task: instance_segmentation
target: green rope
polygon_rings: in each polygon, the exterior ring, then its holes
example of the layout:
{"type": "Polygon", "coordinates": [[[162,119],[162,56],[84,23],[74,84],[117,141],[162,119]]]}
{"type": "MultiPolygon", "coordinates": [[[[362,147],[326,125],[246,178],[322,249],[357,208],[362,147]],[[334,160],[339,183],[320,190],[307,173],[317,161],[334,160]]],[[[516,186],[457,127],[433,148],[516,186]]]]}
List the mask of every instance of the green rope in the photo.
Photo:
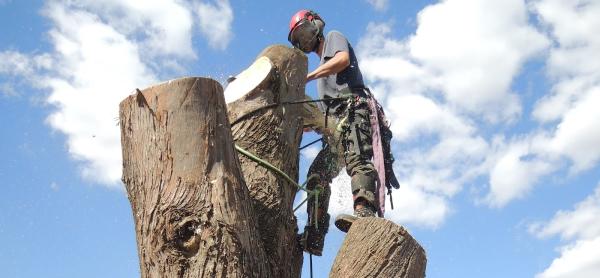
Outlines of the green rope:
{"type": "MultiPolygon", "coordinates": [[[[305,187],[306,181],[303,186],[299,184],[288,176],[288,175],[281,170],[274,166],[268,162],[260,158],[246,150],[242,148],[236,144],[235,146],[236,150],[250,159],[254,161],[260,165],[280,175],[289,182],[297,187],[298,189],[303,190],[308,193],[308,197],[296,208],[295,207],[294,212],[312,196],[316,197],[315,198],[315,206],[314,215],[315,219],[317,219],[318,213],[317,215],[318,201],[318,196],[321,190],[318,187],[313,190],[310,190],[305,187]]],[[[317,221],[315,221],[315,227],[317,227],[317,221]]]]}
{"type": "Polygon", "coordinates": [[[294,185],[298,188],[305,191],[309,193],[312,191],[310,190],[309,190],[292,179],[285,173],[279,169],[268,162],[259,158],[255,155],[242,148],[236,144],[235,146],[236,150],[257,163],[266,168],[277,173],[289,182],[294,185]]]}
{"type": "Polygon", "coordinates": [[[300,203],[300,204],[296,206],[297,207],[293,209],[294,212],[298,210],[303,204],[307,202],[310,197],[310,196],[306,198],[300,203]]]}

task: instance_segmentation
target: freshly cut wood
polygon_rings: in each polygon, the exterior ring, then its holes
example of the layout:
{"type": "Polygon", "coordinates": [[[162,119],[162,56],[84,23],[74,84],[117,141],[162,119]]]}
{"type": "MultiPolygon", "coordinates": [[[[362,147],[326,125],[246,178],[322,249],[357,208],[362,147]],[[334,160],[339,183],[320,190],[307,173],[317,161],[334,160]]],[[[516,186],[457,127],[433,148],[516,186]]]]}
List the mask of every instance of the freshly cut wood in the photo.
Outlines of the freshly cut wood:
{"type": "MultiPolygon", "coordinates": [[[[307,58],[301,51],[281,45],[275,45],[265,49],[248,69],[229,85],[226,94],[230,93],[230,87],[248,93],[228,105],[230,122],[236,123],[231,129],[236,144],[270,163],[289,175],[293,180],[298,180],[299,158],[299,145],[301,140],[303,123],[302,115],[303,105],[273,105],[279,103],[304,99],[307,70],[307,58]],[[253,89],[247,84],[258,84],[253,89]],[[268,109],[256,110],[271,105],[268,109]],[[236,85],[237,82],[244,82],[243,85],[236,85]]],[[[260,237],[275,277],[300,277],[303,257],[302,251],[297,242],[298,229],[292,206],[298,189],[283,178],[240,154],[240,161],[245,180],[252,198],[260,232],[260,237]]]]}
{"type": "Polygon", "coordinates": [[[260,90],[255,90],[272,74],[273,66],[268,58],[263,56],[258,58],[251,66],[236,76],[234,80],[227,86],[224,93],[226,102],[229,103],[244,97],[247,99],[253,96],[248,93],[253,92],[260,93],[260,90]]]}
{"type": "Polygon", "coordinates": [[[133,210],[141,273],[141,277],[273,277],[267,263],[267,258],[260,237],[247,187],[244,183],[226,114],[226,108],[220,84],[214,80],[203,78],[182,78],[157,85],[137,92],[120,103],[120,120],[123,155],[123,180],[133,210]]]}
{"type": "Polygon", "coordinates": [[[410,278],[420,278],[425,277],[426,263],[426,253],[416,240],[403,227],[383,218],[369,217],[356,220],[348,232],[335,260],[330,273],[330,277],[387,277],[410,278]]]}

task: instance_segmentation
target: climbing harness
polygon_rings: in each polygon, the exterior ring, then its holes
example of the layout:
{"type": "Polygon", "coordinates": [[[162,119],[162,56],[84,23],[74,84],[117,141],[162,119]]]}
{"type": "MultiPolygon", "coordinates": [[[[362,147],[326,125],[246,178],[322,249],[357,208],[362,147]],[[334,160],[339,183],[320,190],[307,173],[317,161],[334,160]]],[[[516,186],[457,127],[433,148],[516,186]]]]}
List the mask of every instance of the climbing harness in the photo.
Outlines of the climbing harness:
{"type": "MultiPolygon", "coordinates": [[[[391,187],[400,188],[392,169],[393,157],[383,153],[386,146],[389,153],[389,139],[391,139],[391,132],[386,138],[388,131],[380,134],[382,127],[388,128],[380,121],[387,121],[381,107],[373,97],[368,88],[358,88],[364,90],[366,96],[345,96],[334,98],[282,102],[265,105],[252,110],[240,116],[230,124],[233,126],[250,116],[263,110],[279,106],[310,103],[334,101],[345,101],[346,106],[342,110],[349,111],[362,104],[367,104],[370,114],[371,127],[374,137],[374,144],[376,148],[373,159],[378,173],[378,180],[377,191],[379,207],[378,212],[382,218],[385,210],[385,192],[384,185],[387,189],[387,194],[390,198],[391,207],[393,210],[393,202],[391,192],[391,187]]],[[[298,184],[282,171],[265,161],[248,152],[236,145],[236,149],[243,154],[265,167],[277,173],[302,190],[306,191],[309,195],[293,210],[295,211],[301,207],[308,199],[314,196],[316,205],[318,204],[318,194],[320,189],[310,190],[305,187],[309,179],[302,185],[298,184]]],[[[340,132],[345,132],[349,127],[347,123],[349,114],[340,120],[335,129],[340,132]]],[[[301,150],[320,141],[324,142],[322,137],[299,148],[301,150]]],[[[329,107],[327,107],[325,115],[325,125],[327,126],[329,107]]],[[[315,215],[318,207],[315,207],[315,215]]]]}

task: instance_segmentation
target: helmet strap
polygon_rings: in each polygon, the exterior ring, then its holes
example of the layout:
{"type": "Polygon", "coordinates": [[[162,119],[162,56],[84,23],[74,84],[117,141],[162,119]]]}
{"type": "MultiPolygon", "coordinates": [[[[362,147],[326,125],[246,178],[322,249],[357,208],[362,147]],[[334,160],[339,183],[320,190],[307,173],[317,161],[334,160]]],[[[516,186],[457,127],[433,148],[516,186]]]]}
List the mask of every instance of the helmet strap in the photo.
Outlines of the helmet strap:
{"type": "Polygon", "coordinates": [[[321,41],[322,41],[323,37],[321,30],[317,35],[317,38],[315,39],[315,43],[312,50],[313,52],[318,53],[318,49],[321,41]]]}

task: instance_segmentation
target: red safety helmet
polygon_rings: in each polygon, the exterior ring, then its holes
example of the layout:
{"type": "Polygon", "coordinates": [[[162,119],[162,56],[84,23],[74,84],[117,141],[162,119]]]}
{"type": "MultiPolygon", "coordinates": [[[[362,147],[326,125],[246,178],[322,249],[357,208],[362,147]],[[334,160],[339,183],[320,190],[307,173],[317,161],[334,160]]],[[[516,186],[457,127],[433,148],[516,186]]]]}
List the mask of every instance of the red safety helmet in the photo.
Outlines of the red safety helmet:
{"type": "Polygon", "coordinates": [[[289,25],[288,41],[295,47],[306,53],[309,53],[317,49],[319,42],[323,37],[323,27],[325,26],[325,22],[320,17],[317,13],[309,10],[300,10],[292,16],[289,25]]]}

